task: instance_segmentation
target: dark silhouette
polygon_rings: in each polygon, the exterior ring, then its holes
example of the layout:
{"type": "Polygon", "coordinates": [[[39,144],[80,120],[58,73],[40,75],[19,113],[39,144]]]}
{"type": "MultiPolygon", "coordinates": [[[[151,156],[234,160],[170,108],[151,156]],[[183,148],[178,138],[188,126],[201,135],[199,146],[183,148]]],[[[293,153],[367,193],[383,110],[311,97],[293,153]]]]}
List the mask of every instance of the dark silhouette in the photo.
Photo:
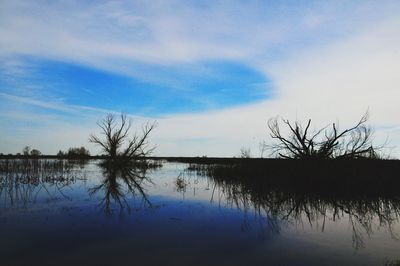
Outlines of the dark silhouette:
{"type": "Polygon", "coordinates": [[[372,129],[365,124],[368,119],[368,111],[361,118],[356,125],[350,128],[340,131],[334,122],[330,131],[327,127],[311,132],[310,133],[311,119],[309,119],[307,125],[304,127],[297,121],[293,124],[288,120],[283,119],[283,123],[286,125],[290,132],[288,136],[283,136],[277,118],[269,119],[268,126],[270,130],[270,136],[278,142],[268,146],[272,153],[278,155],[278,157],[292,159],[321,159],[344,158],[379,158],[377,151],[382,148],[372,145],[372,129]]]}
{"type": "Polygon", "coordinates": [[[198,163],[199,159],[193,160],[189,167],[192,170],[202,170],[206,175],[213,176],[218,176],[230,179],[237,179],[235,178],[247,179],[252,182],[257,182],[281,189],[300,189],[310,193],[318,193],[326,195],[342,193],[345,195],[355,193],[362,193],[366,195],[375,195],[375,196],[392,194],[399,195],[398,189],[400,182],[399,176],[400,170],[400,162],[396,160],[293,160],[271,159],[240,159],[242,158],[231,159],[217,158],[213,159],[209,158],[201,164],[198,163]]]}
{"type": "Polygon", "coordinates": [[[101,138],[93,134],[90,136],[89,141],[98,145],[101,146],[106,155],[110,157],[112,160],[119,159],[136,159],[148,156],[152,153],[155,147],[149,147],[148,139],[151,132],[155,127],[157,123],[148,123],[142,126],[142,134],[134,133],[131,132],[132,122],[123,114],[120,115],[120,121],[118,122],[114,114],[108,114],[106,117],[97,123],[101,130],[105,138],[101,138]]]}
{"type": "Polygon", "coordinates": [[[145,191],[144,184],[151,184],[151,180],[148,176],[148,170],[160,167],[161,165],[157,163],[153,163],[146,161],[133,161],[129,163],[119,163],[111,162],[106,160],[106,161],[100,164],[100,165],[103,170],[103,178],[100,184],[89,189],[90,195],[95,195],[101,191],[105,194],[99,204],[106,214],[112,214],[112,206],[114,203],[122,215],[123,210],[131,211],[131,204],[128,200],[128,198],[139,198],[142,204],[146,207],[150,207],[152,206],[145,191]]]}
{"type": "Polygon", "coordinates": [[[31,150],[29,146],[25,146],[23,149],[23,155],[27,156],[30,155],[30,150],[31,150]]]}
{"type": "Polygon", "coordinates": [[[242,147],[240,150],[240,158],[251,158],[251,152],[250,148],[248,148],[242,147]]]}
{"type": "Polygon", "coordinates": [[[182,193],[184,195],[186,191],[187,185],[188,187],[188,183],[185,179],[184,173],[183,175],[182,173],[176,178],[175,183],[175,185],[176,191],[182,193]]]}
{"type": "Polygon", "coordinates": [[[30,155],[34,157],[37,157],[41,155],[41,152],[40,151],[36,149],[32,149],[30,152],[30,155]]]}
{"type": "Polygon", "coordinates": [[[67,157],[69,158],[78,159],[82,159],[89,158],[90,156],[90,152],[86,148],[82,146],[83,147],[77,148],[79,147],[73,148],[69,148],[67,153],[66,154],[67,157]]]}
{"type": "MultiPolygon", "coordinates": [[[[22,151],[24,156],[39,157],[42,153],[37,149],[32,149],[28,146],[25,146],[22,151]]],[[[17,154],[18,157],[21,154],[17,154]]]]}
{"type": "Polygon", "coordinates": [[[387,260],[384,265],[387,266],[400,266],[400,261],[399,259],[397,260],[387,260]]]}
{"type": "MultiPolygon", "coordinates": [[[[399,237],[394,230],[393,225],[399,221],[400,213],[400,197],[396,186],[392,189],[382,190],[369,187],[365,188],[363,183],[359,183],[358,190],[348,189],[345,184],[341,187],[326,187],[314,182],[313,173],[307,172],[312,177],[304,182],[298,182],[288,181],[288,177],[277,176],[267,179],[248,171],[250,167],[243,171],[233,165],[225,165],[207,164],[199,165],[192,164],[188,169],[211,179],[214,183],[211,200],[224,198],[233,206],[242,209],[246,213],[248,209],[253,209],[265,218],[270,230],[276,233],[281,231],[280,227],[286,223],[301,224],[305,221],[309,223],[310,227],[319,228],[324,231],[326,227],[326,221],[335,221],[347,218],[352,229],[353,248],[357,249],[364,247],[364,239],[372,234],[377,221],[379,227],[386,228],[393,238],[399,237]],[[217,191],[225,196],[214,195],[217,191]]],[[[297,179],[296,173],[292,172],[292,181],[297,179]]]]}
{"type": "Polygon", "coordinates": [[[73,169],[75,165],[66,160],[46,160],[27,158],[23,159],[0,160],[0,199],[2,199],[2,206],[7,207],[26,207],[35,202],[40,192],[45,194],[48,202],[61,198],[71,199],[63,192],[79,179],[84,179],[73,169]]]}

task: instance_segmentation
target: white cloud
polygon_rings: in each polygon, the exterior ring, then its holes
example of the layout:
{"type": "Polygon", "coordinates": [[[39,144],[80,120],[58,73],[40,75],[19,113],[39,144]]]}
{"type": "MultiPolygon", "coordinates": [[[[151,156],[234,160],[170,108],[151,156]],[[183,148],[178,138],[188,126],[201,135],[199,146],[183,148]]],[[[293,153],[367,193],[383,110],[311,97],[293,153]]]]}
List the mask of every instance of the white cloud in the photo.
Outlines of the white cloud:
{"type": "MultiPolygon", "coordinates": [[[[343,127],[357,120],[368,107],[371,113],[371,122],[377,129],[377,139],[383,139],[388,133],[396,145],[400,145],[399,130],[400,68],[400,20],[398,16],[400,7],[397,1],[371,2],[319,2],[306,7],[278,5],[272,7],[238,2],[230,6],[213,2],[200,7],[187,5],[183,2],[168,2],[158,1],[130,3],[120,2],[108,2],[95,6],[90,6],[77,1],[60,2],[56,1],[43,5],[32,2],[11,1],[2,3],[0,18],[0,56],[25,55],[73,62],[128,75],[144,80],[152,80],[151,74],[133,67],[138,62],[154,65],[173,66],[209,60],[228,60],[243,63],[266,75],[273,86],[273,98],[259,103],[224,110],[194,114],[169,115],[157,118],[159,125],[154,135],[154,141],[159,145],[157,155],[193,155],[228,156],[237,155],[241,146],[250,146],[256,155],[259,142],[267,138],[266,122],[268,118],[278,114],[293,119],[313,118],[317,127],[338,119],[343,127]]],[[[41,141],[40,129],[32,140],[42,143],[44,151],[55,152],[54,146],[62,139],[83,139],[91,129],[78,126],[64,127],[58,123],[49,121],[47,127],[62,128],[62,133],[47,131],[46,141],[41,141]]],[[[76,107],[58,103],[44,103],[35,99],[18,99],[7,96],[9,100],[18,100],[28,105],[68,112],[76,107]]],[[[16,63],[8,67],[17,74],[16,63]]],[[[399,156],[398,148],[394,153],[399,156]]]]}
{"type": "Polygon", "coordinates": [[[0,98],[10,101],[25,105],[36,106],[45,109],[56,111],[60,111],[66,113],[78,115],[82,115],[86,111],[88,112],[105,113],[115,112],[114,111],[105,109],[90,107],[91,106],[74,105],[70,105],[66,104],[61,100],[51,102],[47,101],[47,102],[31,98],[12,95],[5,93],[0,92],[0,98]]]}
{"type": "Polygon", "coordinates": [[[329,41],[332,36],[350,34],[352,30],[343,31],[337,29],[350,25],[353,30],[365,22],[374,22],[374,15],[378,10],[388,14],[396,11],[381,7],[372,9],[367,3],[356,5],[348,1],[346,10],[331,2],[324,5],[313,3],[304,7],[286,4],[232,2],[231,4],[213,1],[203,6],[192,5],[185,1],[120,2],[115,1],[92,5],[85,4],[80,1],[55,1],[45,4],[15,0],[3,3],[0,23],[0,33],[3,37],[0,42],[0,54],[16,53],[77,62],[119,72],[129,72],[129,65],[136,61],[154,64],[168,64],[185,63],[210,59],[250,61],[265,55],[272,57],[276,51],[281,52],[292,48],[290,42],[300,46],[305,42],[313,42],[329,41]],[[355,23],[346,19],[349,15],[354,16],[355,23]],[[367,9],[365,14],[357,14],[357,11],[367,9]]]}
{"type": "MultiPolygon", "coordinates": [[[[370,121],[371,125],[376,128],[376,142],[384,142],[387,136],[391,142],[390,146],[399,145],[400,106],[398,102],[400,98],[400,76],[398,72],[400,68],[400,19],[395,18],[384,21],[348,39],[337,41],[318,49],[313,49],[288,56],[286,60],[276,63],[270,64],[262,62],[260,66],[271,79],[277,91],[274,99],[267,100],[262,103],[218,112],[189,116],[177,116],[165,119],[159,124],[166,126],[160,130],[159,135],[177,138],[175,149],[179,149],[179,139],[188,136],[199,137],[204,136],[214,139],[218,139],[221,143],[202,148],[200,155],[211,149],[214,155],[233,155],[243,146],[250,146],[256,151],[259,141],[267,138],[266,122],[268,118],[279,114],[292,120],[297,119],[301,121],[312,118],[317,128],[332,122],[340,121],[341,127],[346,127],[357,121],[368,108],[371,114],[370,121]]],[[[394,155],[399,156],[399,149],[392,150],[394,155]]],[[[194,155],[190,151],[186,151],[186,155],[194,155]]]]}

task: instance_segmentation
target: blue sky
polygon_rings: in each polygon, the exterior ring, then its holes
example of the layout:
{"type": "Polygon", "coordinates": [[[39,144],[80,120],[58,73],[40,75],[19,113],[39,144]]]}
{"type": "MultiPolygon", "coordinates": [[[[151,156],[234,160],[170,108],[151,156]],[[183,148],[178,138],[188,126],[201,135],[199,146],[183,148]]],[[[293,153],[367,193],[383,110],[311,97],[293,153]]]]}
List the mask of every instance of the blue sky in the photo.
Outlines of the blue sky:
{"type": "Polygon", "coordinates": [[[188,112],[194,112],[212,109],[224,108],[245,103],[255,102],[266,98],[268,93],[268,82],[264,76],[248,66],[234,62],[202,62],[201,65],[189,64],[174,66],[159,66],[137,62],[134,67],[150,73],[155,77],[146,80],[73,63],[35,58],[23,57],[19,59],[29,65],[33,72],[25,75],[16,77],[7,73],[3,70],[1,74],[4,78],[0,81],[3,93],[23,97],[27,96],[40,99],[47,98],[57,98],[68,104],[94,107],[143,115],[151,115],[155,116],[169,113],[188,112]]]}
{"type": "Polygon", "coordinates": [[[96,132],[96,122],[109,112],[125,112],[132,117],[138,126],[146,120],[157,120],[159,125],[152,139],[158,146],[157,155],[186,155],[233,156],[238,154],[241,147],[250,147],[254,156],[259,156],[259,143],[269,139],[265,124],[269,117],[278,115],[299,120],[312,118],[316,127],[340,120],[343,127],[353,123],[369,108],[378,141],[391,140],[390,154],[398,155],[400,141],[399,94],[400,44],[400,3],[395,1],[153,1],[0,1],[0,153],[18,152],[27,144],[50,154],[71,146],[86,145],[96,154],[97,149],[87,142],[89,133],[96,132]]]}

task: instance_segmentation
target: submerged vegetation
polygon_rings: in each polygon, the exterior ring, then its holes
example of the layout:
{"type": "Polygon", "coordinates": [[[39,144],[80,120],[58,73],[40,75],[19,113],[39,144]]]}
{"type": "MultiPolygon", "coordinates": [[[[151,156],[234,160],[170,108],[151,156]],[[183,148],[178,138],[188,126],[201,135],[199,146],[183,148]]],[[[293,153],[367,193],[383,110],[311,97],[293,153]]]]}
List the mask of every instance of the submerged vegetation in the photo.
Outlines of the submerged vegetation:
{"type": "Polygon", "coordinates": [[[362,182],[362,178],[357,179],[358,184],[350,182],[350,185],[340,178],[336,181],[329,180],[312,172],[306,174],[310,177],[297,179],[299,174],[292,172],[292,177],[277,174],[268,178],[264,175],[258,175],[249,168],[241,169],[234,165],[199,164],[191,164],[187,170],[201,176],[206,176],[214,182],[211,200],[225,198],[228,204],[245,211],[252,209],[264,217],[269,229],[278,234],[286,223],[303,226],[305,221],[313,228],[319,228],[322,232],[331,221],[348,220],[352,230],[353,247],[357,249],[365,246],[365,237],[370,237],[374,230],[381,228],[389,232],[392,238],[400,238],[392,226],[400,220],[400,195],[396,186],[377,187],[362,182]]]}
{"type": "Polygon", "coordinates": [[[398,260],[387,260],[384,265],[387,266],[400,266],[400,259],[398,260]]]}
{"type": "Polygon", "coordinates": [[[65,195],[64,191],[78,180],[82,180],[86,177],[80,172],[75,169],[76,164],[66,160],[49,160],[25,158],[27,159],[14,159],[10,160],[6,159],[0,160],[0,197],[3,207],[26,207],[30,204],[36,202],[39,193],[44,193],[48,201],[53,201],[59,198],[63,198],[70,199],[65,195]]]}
{"type": "Polygon", "coordinates": [[[208,176],[215,176],[227,179],[236,180],[249,180],[249,182],[267,185],[272,188],[276,188],[280,190],[288,191],[292,190],[316,193],[328,195],[341,193],[345,195],[350,195],[355,192],[367,195],[399,195],[398,188],[400,181],[398,173],[400,172],[400,163],[395,160],[291,160],[269,159],[210,159],[201,161],[193,159],[188,168],[208,176]]]}
{"type": "Polygon", "coordinates": [[[25,158],[23,159],[4,159],[0,160],[0,173],[4,174],[7,173],[16,173],[29,176],[34,177],[42,173],[46,173],[48,175],[67,173],[71,172],[75,164],[69,161],[65,160],[52,160],[29,158],[25,158]]]}
{"type": "MultiPolygon", "coordinates": [[[[394,175],[400,171],[398,162],[385,160],[320,160],[316,169],[315,161],[285,160],[248,160],[237,158],[235,163],[217,163],[189,164],[188,169],[171,180],[175,192],[184,194],[189,192],[197,193],[195,189],[207,191],[211,205],[218,200],[218,205],[223,204],[240,209],[246,220],[246,214],[255,211],[263,225],[264,232],[279,233],[287,226],[303,227],[307,225],[314,230],[326,230],[333,222],[348,221],[352,233],[351,238],[355,250],[366,246],[365,240],[373,234],[375,230],[385,230],[395,239],[400,238],[395,227],[398,223],[400,215],[400,196],[398,192],[398,178],[394,175]],[[195,187],[202,183],[206,187],[195,187]],[[200,180],[204,175],[206,182],[200,180]],[[190,179],[195,173],[195,180],[190,179]]],[[[129,213],[133,210],[158,206],[157,202],[153,203],[148,189],[158,185],[167,186],[162,179],[153,183],[152,170],[161,167],[160,162],[149,160],[135,160],[118,162],[107,160],[100,161],[98,171],[90,172],[100,179],[86,180],[83,169],[77,169],[71,160],[48,160],[25,158],[27,159],[0,160],[0,197],[3,208],[18,207],[28,207],[45,195],[47,203],[62,199],[72,201],[73,189],[81,189],[73,186],[78,181],[81,186],[89,181],[85,191],[105,215],[129,213]]]]}
{"type": "MultiPolygon", "coordinates": [[[[45,198],[47,202],[51,202],[61,198],[69,200],[71,199],[65,191],[71,191],[71,186],[77,182],[86,180],[86,172],[83,168],[87,161],[60,159],[38,159],[27,158],[23,159],[4,159],[0,160],[0,196],[2,207],[25,207],[36,202],[40,193],[45,198]]],[[[102,198],[99,204],[106,214],[110,214],[114,205],[121,212],[125,210],[130,211],[131,207],[127,199],[129,197],[135,197],[140,199],[144,205],[152,207],[147,197],[144,186],[152,183],[149,174],[151,170],[159,168],[162,166],[161,162],[149,160],[140,160],[129,163],[125,162],[120,164],[111,163],[108,159],[99,163],[102,175],[101,182],[97,185],[88,189],[89,195],[98,195],[102,198]]]]}

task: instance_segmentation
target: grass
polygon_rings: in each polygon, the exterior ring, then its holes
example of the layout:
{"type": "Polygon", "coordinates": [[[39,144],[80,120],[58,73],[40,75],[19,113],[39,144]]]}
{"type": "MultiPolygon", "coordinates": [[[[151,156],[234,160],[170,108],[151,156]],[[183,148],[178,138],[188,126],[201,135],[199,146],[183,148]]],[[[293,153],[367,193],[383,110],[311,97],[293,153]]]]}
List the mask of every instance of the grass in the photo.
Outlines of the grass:
{"type": "Polygon", "coordinates": [[[387,266],[400,266],[400,260],[391,260],[393,261],[387,260],[384,265],[387,266]]]}
{"type": "Polygon", "coordinates": [[[394,239],[398,237],[392,229],[392,225],[397,222],[400,216],[399,161],[355,160],[332,161],[266,160],[237,160],[220,164],[208,161],[203,164],[189,163],[188,170],[211,179],[218,192],[222,190],[228,203],[241,209],[253,208],[267,218],[270,226],[274,231],[280,231],[281,220],[298,224],[307,221],[312,226],[322,221],[322,230],[324,230],[326,220],[334,220],[347,219],[352,227],[353,247],[357,249],[364,246],[364,237],[371,235],[376,224],[386,229],[394,239]]]}
{"type": "Polygon", "coordinates": [[[367,195],[400,195],[399,187],[400,183],[400,161],[394,160],[365,160],[361,159],[353,160],[296,160],[274,159],[201,159],[197,161],[193,160],[189,160],[189,170],[194,170],[200,174],[214,177],[255,183],[284,191],[298,191],[318,193],[325,195],[336,195],[341,194],[346,195],[350,195],[355,192],[367,195]]]}

